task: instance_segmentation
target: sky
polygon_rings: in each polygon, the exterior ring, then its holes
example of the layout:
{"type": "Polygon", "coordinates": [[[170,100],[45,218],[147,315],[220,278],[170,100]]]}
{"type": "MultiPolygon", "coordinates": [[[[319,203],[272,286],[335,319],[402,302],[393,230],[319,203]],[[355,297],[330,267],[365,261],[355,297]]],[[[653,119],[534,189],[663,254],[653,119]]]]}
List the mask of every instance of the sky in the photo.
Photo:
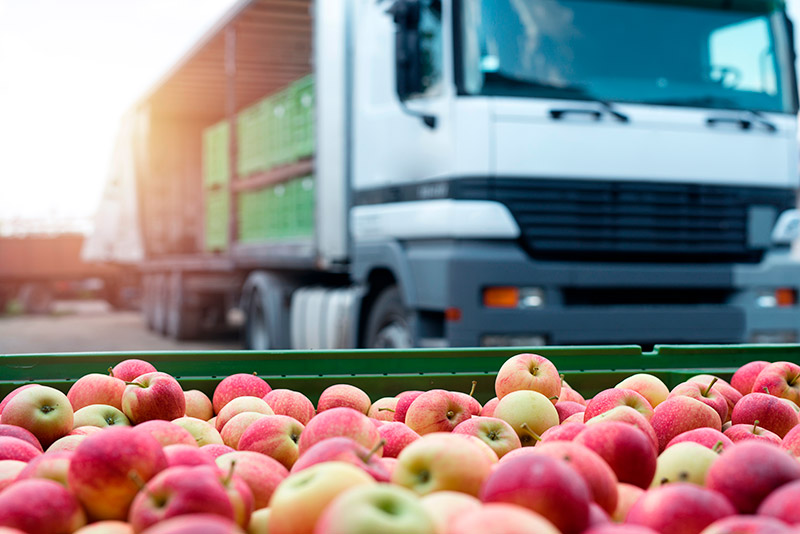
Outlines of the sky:
{"type": "MultiPolygon", "coordinates": [[[[24,221],[88,222],[96,210],[101,195],[121,117],[142,94],[147,91],[236,0],[0,0],[0,232],[29,227],[24,221]]],[[[790,14],[800,22],[800,0],[788,0],[790,14]]]]}

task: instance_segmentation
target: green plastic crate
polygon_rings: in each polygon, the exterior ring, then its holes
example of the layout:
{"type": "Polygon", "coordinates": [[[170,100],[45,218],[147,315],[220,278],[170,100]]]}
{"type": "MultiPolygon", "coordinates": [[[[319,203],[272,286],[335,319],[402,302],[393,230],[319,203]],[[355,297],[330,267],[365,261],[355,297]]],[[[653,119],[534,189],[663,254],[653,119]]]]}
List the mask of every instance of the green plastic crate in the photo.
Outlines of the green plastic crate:
{"type": "Polygon", "coordinates": [[[0,397],[24,383],[35,382],[55,387],[66,392],[73,382],[88,373],[104,373],[107,368],[129,358],[149,360],[159,370],[177,376],[185,389],[199,389],[210,395],[221,378],[236,373],[257,373],[275,388],[288,388],[303,392],[315,402],[326,387],[338,383],[348,383],[361,388],[373,399],[396,395],[402,391],[440,389],[469,391],[472,380],[477,381],[476,398],[483,403],[494,397],[494,380],[501,365],[510,356],[523,352],[534,352],[550,359],[573,387],[588,397],[614,385],[633,373],[648,372],[659,377],[671,388],[696,374],[709,373],[728,379],[739,366],[755,360],[800,362],[800,345],[744,345],[710,346],[663,346],[644,354],[638,346],[475,348],[395,350],[283,351],[145,352],[72,354],[0,355],[0,397]]]}
{"type": "Polygon", "coordinates": [[[221,189],[217,190],[207,190],[205,196],[205,247],[206,251],[218,251],[225,250],[228,245],[228,233],[230,202],[229,194],[228,190],[221,189]]]}
{"type": "Polygon", "coordinates": [[[203,174],[203,182],[206,187],[212,187],[227,184],[230,178],[230,164],[229,153],[230,131],[229,122],[223,121],[203,130],[202,164],[203,174]]]}
{"type": "Polygon", "coordinates": [[[292,144],[290,124],[290,109],[291,101],[288,97],[288,91],[281,91],[267,99],[267,107],[269,111],[269,131],[268,138],[269,166],[273,167],[290,163],[293,159],[292,144]]]}
{"type": "Polygon", "coordinates": [[[314,80],[313,76],[308,76],[295,82],[290,88],[290,98],[292,102],[291,112],[292,149],[294,158],[299,160],[312,156],[315,150],[315,134],[314,125],[315,109],[314,80]]]}

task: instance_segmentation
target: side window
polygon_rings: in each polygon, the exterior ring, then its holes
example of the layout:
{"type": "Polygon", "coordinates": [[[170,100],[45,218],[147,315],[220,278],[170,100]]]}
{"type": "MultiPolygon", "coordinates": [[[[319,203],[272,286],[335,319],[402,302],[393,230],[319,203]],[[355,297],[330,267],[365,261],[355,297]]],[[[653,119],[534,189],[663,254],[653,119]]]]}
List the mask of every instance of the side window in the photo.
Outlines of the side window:
{"type": "Polygon", "coordinates": [[[709,74],[710,80],[728,89],[776,95],[777,91],[777,84],[773,51],[769,34],[768,21],[764,18],[758,18],[719,28],[711,33],[709,39],[710,70],[709,74]]]}
{"type": "Polygon", "coordinates": [[[412,97],[434,96],[440,93],[443,79],[442,14],[441,0],[421,0],[420,20],[419,27],[422,85],[423,90],[418,94],[412,95],[412,97]]]}

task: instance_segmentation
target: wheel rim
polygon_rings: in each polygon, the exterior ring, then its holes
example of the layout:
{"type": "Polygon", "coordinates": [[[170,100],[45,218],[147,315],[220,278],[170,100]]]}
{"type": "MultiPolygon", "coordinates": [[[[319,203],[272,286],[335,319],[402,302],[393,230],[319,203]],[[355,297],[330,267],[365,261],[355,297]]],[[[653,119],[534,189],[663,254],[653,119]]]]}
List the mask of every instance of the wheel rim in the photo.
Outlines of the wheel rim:
{"type": "Polygon", "coordinates": [[[375,339],[375,348],[411,348],[412,346],[410,329],[405,323],[398,320],[396,320],[381,328],[378,332],[375,339]]]}

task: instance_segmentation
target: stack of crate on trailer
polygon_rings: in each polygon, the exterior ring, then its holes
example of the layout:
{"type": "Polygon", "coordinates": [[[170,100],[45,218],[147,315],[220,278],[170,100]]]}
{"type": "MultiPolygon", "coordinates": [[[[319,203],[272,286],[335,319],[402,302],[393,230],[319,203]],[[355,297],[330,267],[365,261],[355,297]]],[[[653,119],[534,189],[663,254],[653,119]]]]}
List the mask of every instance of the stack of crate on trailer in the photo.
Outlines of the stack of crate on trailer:
{"type": "MultiPolygon", "coordinates": [[[[312,235],[314,226],[314,176],[307,173],[278,172],[290,165],[312,158],[314,151],[314,89],[312,76],[307,76],[295,82],[283,90],[259,100],[239,113],[236,122],[237,144],[236,165],[239,190],[236,203],[238,228],[237,240],[243,244],[307,238],[312,235]]],[[[217,143],[224,143],[226,151],[230,138],[222,139],[219,133],[227,121],[206,129],[204,133],[204,171],[206,175],[207,223],[206,250],[221,250],[227,243],[227,234],[217,235],[217,218],[228,209],[228,173],[218,177],[221,155],[217,143]],[[218,192],[227,195],[224,204],[218,197],[218,192]],[[209,183],[225,185],[219,188],[211,187],[209,183]]],[[[219,227],[227,233],[227,223],[219,227]]],[[[227,165],[227,151],[224,156],[227,165]]]]}
{"type": "Polygon", "coordinates": [[[206,251],[218,251],[227,249],[228,239],[228,226],[230,201],[228,187],[230,179],[229,147],[230,133],[228,122],[223,121],[206,129],[203,134],[203,176],[205,207],[205,229],[204,242],[206,251]]]}

